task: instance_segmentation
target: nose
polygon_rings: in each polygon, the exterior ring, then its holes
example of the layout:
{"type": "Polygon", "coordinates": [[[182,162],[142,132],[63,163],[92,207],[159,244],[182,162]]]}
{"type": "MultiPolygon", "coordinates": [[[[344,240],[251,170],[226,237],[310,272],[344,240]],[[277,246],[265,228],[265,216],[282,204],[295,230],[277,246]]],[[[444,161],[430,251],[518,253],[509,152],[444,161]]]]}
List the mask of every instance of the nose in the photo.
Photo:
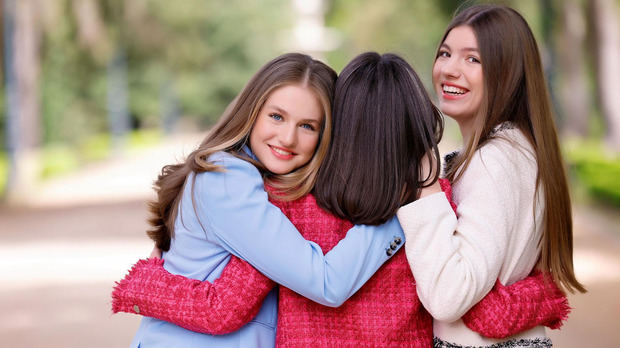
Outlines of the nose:
{"type": "Polygon", "coordinates": [[[289,148],[294,146],[297,142],[297,126],[293,124],[290,124],[283,128],[280,135],[280,141],[282,145],[289,148]]]}
{"type": "Polygon", "coordinates": [[[459,77],[460,73],[460,68],[457,60],[452,57],[450,57],[442,62],[441,70],[440,70],[443,75],[447,77],[455,78],[459,77]]]}

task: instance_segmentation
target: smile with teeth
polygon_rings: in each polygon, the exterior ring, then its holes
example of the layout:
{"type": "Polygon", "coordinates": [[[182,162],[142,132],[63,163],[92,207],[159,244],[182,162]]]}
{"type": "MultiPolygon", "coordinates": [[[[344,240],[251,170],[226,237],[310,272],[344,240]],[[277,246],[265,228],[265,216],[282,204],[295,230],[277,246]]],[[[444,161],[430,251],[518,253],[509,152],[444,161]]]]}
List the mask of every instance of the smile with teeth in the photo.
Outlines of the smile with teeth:
{"type": "Polygon", "coordinates": [[[442,88],[444,93],[455,95],[461,95],[466,93],[467,91],[467,90],[457,87],[453,86],[443,85],[442,88]]]}
{"type": "Polygon", "coordinates": [[[291,152],[284,150],[283,149],[272,146],[270,146],[271,149],[278,154],[284,156],[292,156],[293,154],[293,152],[291,152]]]}

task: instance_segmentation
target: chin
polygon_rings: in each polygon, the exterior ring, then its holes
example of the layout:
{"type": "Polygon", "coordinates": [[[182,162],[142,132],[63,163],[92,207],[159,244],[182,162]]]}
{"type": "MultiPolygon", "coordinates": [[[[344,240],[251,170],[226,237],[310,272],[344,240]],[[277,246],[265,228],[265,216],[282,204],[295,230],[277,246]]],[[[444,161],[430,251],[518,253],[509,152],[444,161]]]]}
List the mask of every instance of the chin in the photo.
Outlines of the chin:
{"type": "Polygon", "coordinates": [[[289,173],[293,171],[295,169],[283,168],[276,168],[270,169],[272,168],[267,168],[270,172],[277,175],[281,175],[289,173]]]}

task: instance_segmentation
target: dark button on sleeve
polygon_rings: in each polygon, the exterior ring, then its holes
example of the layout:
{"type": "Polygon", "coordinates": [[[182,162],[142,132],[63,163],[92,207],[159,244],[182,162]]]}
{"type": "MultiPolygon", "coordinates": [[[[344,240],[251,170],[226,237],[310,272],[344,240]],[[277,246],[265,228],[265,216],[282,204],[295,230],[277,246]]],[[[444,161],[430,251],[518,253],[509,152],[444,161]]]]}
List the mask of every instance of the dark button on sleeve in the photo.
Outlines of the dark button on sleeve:
{"type": "Polygon", "coordinates": [[[387,250],[386,248],[386,255],[388,256],[392,256],[393,254],[393,250],[388,248],[387,250]]]}
{"type": "Polygon", "coordinates": [[[396,245],[400,245],[402,241],[403,240],[399,237],[395,237],[394,239],[394,243],[396,243],[396,245]]]}

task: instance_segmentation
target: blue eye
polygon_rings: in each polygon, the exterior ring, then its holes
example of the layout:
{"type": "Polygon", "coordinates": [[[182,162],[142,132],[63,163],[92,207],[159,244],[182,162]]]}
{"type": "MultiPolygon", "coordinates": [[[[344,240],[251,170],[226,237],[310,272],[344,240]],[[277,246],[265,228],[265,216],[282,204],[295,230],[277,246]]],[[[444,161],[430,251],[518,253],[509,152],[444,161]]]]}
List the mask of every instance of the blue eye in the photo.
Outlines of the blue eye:
{"type": "Polygon", "coordinates": [[[313,131],[315,130],[315,127],[310,124],[302,124],[301,127],[305,129],[307,129],[313,131]]]}
{"type": "Polygon", "coordinates": [[[282,120],[284,118],[279,114],[275,113],[271,113],[270,115],[269,113],[269,117],[270,117],[275,120],[278,121],[282,120]]]}

